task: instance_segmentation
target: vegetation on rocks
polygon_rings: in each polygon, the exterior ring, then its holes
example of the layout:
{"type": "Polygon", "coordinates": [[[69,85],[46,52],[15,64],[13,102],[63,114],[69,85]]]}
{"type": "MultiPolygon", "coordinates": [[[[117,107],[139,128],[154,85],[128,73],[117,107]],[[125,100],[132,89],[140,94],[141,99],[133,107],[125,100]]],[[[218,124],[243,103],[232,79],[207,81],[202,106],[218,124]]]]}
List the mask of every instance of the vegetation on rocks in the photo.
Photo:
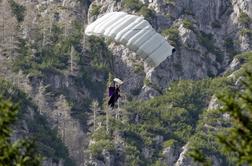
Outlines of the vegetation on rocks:
{"type": "Polygon", "coordinates": [[[213,34],[210,33],[208,34],[201,31],[197,36],[199,43],[207,49],[207,51],[208,51],[216,55],[216,59],[220,64],[223,60],[223,55],[220,49],[216,46],[215,45],[215,40],[213,34]]]}
{"type": "MultiPolygon", "coordinates": [[[[9,106],[8,109],[13,109],[13,114],[7,116],[10,116],[9,123],[13,125],[16,114],[17,118],[15,125],[19,129],[24,125],[23,120],[27,126],[31,137],[35,141],[31,145],[29,142],[23,141],[17,144],[17,150],[23,146],[27,147],[28,153],[34,155],[39,153],[44,157],[48,158],[52,158],[53,160],[57,161],[61,159],[65,160],[65,163],[74,163],[69,157],[68,151],[63,143],[59,138],[55,129],[51,129],[50,125],[44,116],[40,115],[37,111],[37,107],[32,103],[27,95],[6,81],[1,79],[0,88],[0,96],[3,96],[3,98],[8,99],[14,103],[19,103],[18,107],[8,104],[3,106],[9,106]],[[30,117],[30,114],[34,114],[33,118],[30,117]],[[35,143],[36,152],[33,147],[35,143]],[[19,111],[16,110],[19,108],[19,111]]],[[[25,133],[18,137],[28,137],[25,133]]],[[[36,155],[33,162],[38,163],[36,155]]],[[[30,163],[30,159],[28,159],[28,160],[30,163]]]]}
{"type": "Polygon", "coordinates": [[[13,0],[9,0],[9,1],[11,8],[12,13],[16,18],[18,22],[22,22],[24,20],[25,14],[26,9],[25,6],[19,4],[13,0]]]}
{"type": "Polygon", "coordinates": [[[185,28],[193,30],[193,24],[191,20],[186,18],[186,19],[183,20],[183,25],[185,28]]]}
{"type": "Polygon", "coordinates": [[[97,16],[100,12],[100,10],[102,6],[100,5],[93,5],[92,8],[91,12],[89,13],[93,16],[97,16]]]}
{"type": "Polygon", "coordinates": [[[141,1],[137,0],[124,0],[122,3],[123,7],[127,9],[135,11],[139,11],[143,5],[141,1]]]}
{"type": "MultiPolygon", "coordinates": [[[[215,4],[209,4],[209,10],[204,3],[197,3],[197,11],[187,3],[181,3],[174,0],[165,0],[162,4],[157,1],[143,3],[139,0],[125,0],[108,3],[99,2],[99,5],[92,1],[54,1],[17,3],[22,1],[10,0],[1,2],[1,21],[0,64],[1,74],[10,80],[20,78],[21,86],[28,86],[28,91],[32,94],[26,94],[8,82],[0,80],[0,95],[14,103],[19,103],[20,112],[18,110],[15,128],[21,137],[27,134],[34,138],[36,146],[33,152],[38,151],[41,155],[57,163],[64,161],[64,165],[75,165],[74,161],[68,157],[71,155],[83,161],[88,160],[107,162],[108,158],[117,165],[123,164],[135,166],[156,166],[167,165],[167,158],[173,158],[177,160],[185,145],[189,146],[189,155],[193,148],[205,155],[198,158],[210,165],[217,159],[221,165],[251,164],[251,149],[250,114],[248,110],[251,106],[250,100],[251,92],[241,83],[245,80],[246,84],[250,85],[244,77],[245,70],[251,66],[251,51],[235,56],[239,61],[241,68],[233,73],[230,78],[218,77],[213,79],[193,80],[182,80],[186,79],[197,79],[207,76],[206,71],[214,75],[221,73],[220,68],[225,68],[240,48],[250,48],[249,41],[252,34],[250,29],[251,19],[246,13],[241,11],[238,17],[230,13],[230,4],[223,3],[217,12],[215,4]],[[144,84],[158,91],[163,95],[144,101],[139,101],[140,95],[145,95],[141,85],[127,91],[130,97],[126,96],[130,101],[123,101],[120,109],[114,109],[109,112],[109,130],[106,132],[106,121],[105,110],[97,112],[97,129],[91,131],[92,123],[90,105],[93,100],[98,100],[97,107],[102,104],[106,110],[106,88],[110,85],[105,82],[113,78],[108,73],[114,74],[115,61],[111,52],[102,38],[84,36],[84,25],[87,21],[88,9],[91,5],[90,16],[96,17],[102,12],[113,10],[125,10],[130,13],[143,16],[177,48],[178,57],[172,56],[169,62],[173,62],[172,67],[161,65],[160,82],[169,82],[174,79],[181,79],[170,84],[164,92],[157,85],[145,78],[144,84]],[[79,136],[78,132],[86,137],[70,144],[64,139],[69,149],[68,151],[57,132],[56,122],[51,123],[50,118],[56,121],[54,115],[49,118],[39,112],[38,107],[28,95],[37,95],[40,87],[45,88],[45,93],[41,93],[42,96],[57,101],[60,95],[65,97],[61,102],[67,106],[67,114],[77,119],[79,123],[64,124],[64,129],[73,126],[74,130],[67,131],[79,136]],[[181,17],[184,28],[191,29],[199,41],[188,40],[194,49],[186,49],[181,45],[185,38],[179,35],[178,26],[181,22],[181,17]],[[222,111],[216,110],[208,110],[209,101],[220,91],[230,86],[234,92],[223,96],[219,99],[224,106],[222,111]],[[213,14],[220,13],[223,18],[229,18],[227,14],[237,18],[242,28],[240,31],[234,26],[229,28],[235,31],[226,37],[223,28],[233,21],[231,17],[224,26],[213,14]],[[190,67],[201,77],[179,74],[190,67]],[[239,34],[245,38],[241,45],[237,39],[239,34]],[[198,11],[205,11],[206,20],[199,15],[198,11]],[[213,21],[207,21],[207,30],[203,29],[208,16],[213,21]],[[184,61],[181,53],[185,53],[188,63],[184,61]],[[221,131],[222,137],[216,138],[221,131]],[[224,39],[214,34],[218,30],[218,34],[224,39]],[[84,145],[79,148],[79,141],[84,145]],[[78,130],[80,125],[84,131],[78,130]],[[114,117],[117,110],[119,115],[114,117]],[[217,47],[217,43],[224,44],[217,47]],[[203,57],[205,53],[210,56],[203,57]],[[232,139],[226,138],[228,134],[232,139]],[[7,62],[2,63],[2,59],[7,62]]],[[[143,74],[147,67],[139,63],[135,62],[133,66],[125,66],[137,74],[143,74]]],[[[50,101],[57,111],[61,111],[62,108],[55,105],[54,101],[50,101]]],[[[12,146],[8,137],[0,146],[6,143],[12,146]]],[[[20,143],[31,148],[33,144],[20,143]]],[[[15,150],[21,157],[19,150],[15,150]]],[[[2,101],[0,98],[0,111],[2,101]]],[[[17,149],[21,148],[18,144],[17,149]]]]}
{"type": "MultiPolygon", "coordinates": [[[[119,120],[115,119],[111,121],[111,130],[117,132],[124,141],[125,145],[125,156],[130,165],[151,165],[162,159],[161,153],[164,148],[172,146],[172,147],[181,146],[190,140],[192,136],[196,133],[197,123],[204,112],[210,98],[214,93],[223,88],[225,80],[224,78],[217,78],[219,79],[196,81],[179,81],[174,83],[166,90],[165,94],[150,100],[142,102],[132,102],[126,105],[126,112],[123,112],[123,119],[128,121],[123,123],[119,120]],[[142,150],[146,148],[152,151],[151,157],[145,158],[142,150]],[[157,141],[157,136],[162,138],[161,142],[157,141]]],[[[113,140],[109,135],[105,140],[113,140]]],[[[100,135],[106,135],[103,131],[100,135]]],[[[208,144],[204,146],[208,147],[208,144]]]]}
{"type": "Polygon", "coordinates": [[[238,20],[241,24],[246,26],[247,27],[252,23],[252,19],[244,12],[241,12],[239,16],[238,20]]]}
{"type": "Polygon", "coordinates": [[[140,16],[141,15],[147,20],[151,23],[155,17],[155,11],[152,9],[148,8],[148,6],[147,5],[142,3],[141,1],[137,0],[123,0],[122,3],[123,7],[128,10],[137,12],[140,16]]]}
{"type": "Polygon", "coordinates": [[[165,29],[162,33],[163,35],[168,37],[168,38],[171,42],[172,45],[177,46],[179,45],[179,32],[177,28],[175,27],[170,27],[172,28],[165,29]]]}
{"type": "MultiPolygon", "coordinates": [[[[200,129],[195,136],[191,139],[190,143],[193,150],[189,152],[189,155],[197,161],[202,163],[205,165],[211,165],[210,158],[205,156],[212,156],[214,155],[223,160],[219,160],[221,164],[228,165],[241,165],[246,164],[251,165],[252,161],[251,154],[252,154],[251,147],[251,121],[252,123],[251,114],[251,109],[252,101],[251,103],[252,90],[251,86],[252,82],[252,77],[250,64],[251,65],[251,61],[247,61],[243,67],[242,66],[243,71],[241,75],[243,78],[240,84],[240,88],[234,87],[232,83],[229,87],[217,94],[218,102],[218,108],[212,109],[214,110],[209,110],[203,114],[202,119],[198,126],[198,130],[200,129]],[[223,159],[225,155],[226,159],[224,161],[223,159]]],[[[239,58],[245,58],[249,56],[249,53],[245,53],[238,56],[239,58]]]]}
{"type": "Polygon", "coordinates": [[[11,139],[12,131],[11,127],[14,123],[16,119],[18,109],[17,108],[14,104],[9,101],[5,100],[4,101],[2,97],[0,97],[0,157],[0,165],[3,166],[7,164],[10,165],[25,165],[36,166],[40,165],[41,159],[41,158],[37,152],[35,146],[34,142],[28,139],[21,139],[13,141],[11,139]]]}
{"type": "Polygon", "coordinates": [[[241,29],[240,32],[241,36],[246,36],[247,35],[251,37],[252,35],[252,30],[247,28],[243,28],[245,29],[241,29]]]}

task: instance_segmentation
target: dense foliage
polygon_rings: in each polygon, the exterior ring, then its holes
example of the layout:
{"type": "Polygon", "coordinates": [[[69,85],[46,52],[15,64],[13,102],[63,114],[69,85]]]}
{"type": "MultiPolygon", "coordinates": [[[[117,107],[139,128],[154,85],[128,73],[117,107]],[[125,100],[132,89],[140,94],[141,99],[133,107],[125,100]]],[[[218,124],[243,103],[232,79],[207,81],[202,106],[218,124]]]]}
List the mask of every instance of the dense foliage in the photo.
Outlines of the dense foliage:
{"type": "MultiPolygon", "coordinates": [[[[51,158],[55,161],[59,161],[59,159],[65,159],[65,164],[70,162],[70,165],[74,165],[73,161],[68,157],[68,151],[62,141],[58,138],[56,130],[52,130],[51,127],[45,117],[41,115],[37,112],[37,108],[30,100],[26,94],[14,87],[6,81],[1,79],[0,88],[0,95],[4,98],[8,99],[14,103],[18,103],[20,108],[18,112],[15,107],[10,104],[10,109],[14,109],[13,113],[7,116],[10,116],[9,120],[9,124],[14,122],[13,119],[17,114],[18,117],[15,126],[19,127],[23,127],[23,121],[25,121],[29,131],[30,135],[33,139],[37,150],[42,156],[51,158]],[[28,115],[34,114],[33,119],[28,115]]],[[[19,142],[28,147],[34,146],[34,144],[30,144],[24,141],[19,142]]],[[[18,144],[17,148],[19,148],[21,145],[18,144]]],[[[34,150],[30,152],[35,154],[34,150]]],[[[9,129],[5,130],[9,132],[9,129]]]]}
{"type": "Polygon", "coordinates": [[[41,158],[36,150],[34,142],[28,139],[21,139],[13,141],[11,141],[12,130],[11,128],[14,123],[16,119],[18,108],[11,103],[10,101],[6,101],[1,98],[0,96],[0,164],[1,166],[10,165],[12,166],[17,165],[24,166],[28,165],[32,166],[36,166],[40,165],[41,159],[41,158]]]}
{"type": "Polygon", "coordinates": [[[177,46],[179,46],[179,32],[177,28],[178,27],[170,27],[170,28],[163,30],[162,34],[165,36],[167,36],[169,40],[170,40],[172,45],[177,46]]]}
{"type": "Polygon", "coordinates": [[[71,47],[76,45],[80,39],[80,34],[81,28],[79,24],[75,22],[73,25],[76,28],[66,37],[62,34],[63,30],[62,27],[56,24],[53,24],[52,27],[45,32],[39,32],[38,36],[33,44],[26,39],[18,38],[18,44],[17,51],[19,55],[16,60],[12,64],[14,71],[22,70],[25,73],[32,75],[41,75],[42,72],[47,69],[54,70],[59,70],[68,69],[69,65],[68,64],[70,59],[71,47]],[[33,53],[32,50],[37,50],[33,53]]]}
{"type": "Polygon", "coordinates": [[[198,125],[197,129],[198,131],[196,135],[190,140],[192,150],[188,154],[194,158],[195,160],[200,162],[204,165],[211,165],[210,159],[205,156],[216,156],[222,159],[222,163],[225,165],[230,165],[251,164],[251,130],[250,132],[251,124],[251,88],[252,76],[251,72],[251,67],[252,61],[251,57],[251,52],[246,52],[235,56],[241,64],[241,68],[232,74],[237,78],[242,78],[240,81],[235,83],[231,81],[229,86],[217,93],[218,99],[218,105],[221,106],[214,109],[215,110],[210,110],[204,113],[201,120],[198,125]]]}
{"type": "Polygon", "coordinates": [[[252,19],[248,16],[249,15],[244,12],[241,12],[239,16],[238,21],[243,25],[247,27],[249,27],[249,26],[252,21],[252,19]]]}
{"type": "Polygon", "coordinates": [[[242,81],[243,86],[244,84],[244,88],[241,93],[241,91],[233,90],[226,93],[218,97],[223,105],[220,111],[224,113],[228,113],[230,117],[231,122],[231,127],[224,131],[224,132],[219,138],[225,149],[225,152],[229,154],[231,153],[233,157],[239,165],[245,164],[252,165],[252,72],[247,72],[244,79],[242,81]]]}
{"type": "Polygon", "coordinates": [[[193,24],[191,20],[187,18],[183,20],[183,25],[185,28],[193,30],[193,24]]]}
{"type": "MultiPolygon", "coordinates": [[[[150,100],[142,102],[132,102],[127,104],[126,109],[122,114],[123,122],[114,118],[110,119],[112,133],[116,131],[124,141],[125,145],[125,162],[129,163],[129,165],[146,165],[157,164],[163,160],[162,151],[167,148],[171,147],[176,148],[185,145],[197,132],[196,127],[197,129],[198,121],[202,118],[201,115],[206,111],[204,111],[207,106],[211,96],[224,86],[225,78],[219,78],[217,79],[212,79],[197,81],[179,81],[175,82],[166,90],[165,94],[150,100]],[[150,149],[151,157],[145,157],[143,149],[150,149]]],[[[110,147],[109,142],[112,138],[104,132],[100,132],[98,140],[107,141],[107,147],[110,147]],[[106,140],[102,135],[106,136],[106,140]]],[[[205,144],[199,139],[197,140],[209,149],[212,144],[205,144]]],[[[91,145],[97,149],[99,144],[91,145]]],[[[219,150],[213,149],[213,153],[219,150]]],[[[97,151],[93,151],[97,155],[97,151]]]]}

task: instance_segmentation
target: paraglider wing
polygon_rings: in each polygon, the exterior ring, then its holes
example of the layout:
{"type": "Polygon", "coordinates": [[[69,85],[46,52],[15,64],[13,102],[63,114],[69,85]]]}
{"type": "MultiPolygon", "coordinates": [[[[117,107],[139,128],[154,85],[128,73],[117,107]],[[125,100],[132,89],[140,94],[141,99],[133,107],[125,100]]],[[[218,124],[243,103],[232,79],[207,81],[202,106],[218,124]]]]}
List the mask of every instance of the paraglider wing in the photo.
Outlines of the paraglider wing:
{"type": "Polygon", "coordinates": [[[87,26],[85,30],[86,35],[104,36],[124,45],[130,49],[143,58],[145,62],[155,67],[159,65],[163,61],[174,52],[175,49],[165,40],[165,38],[155,31],[149,23],[142,17],[128,14],[124,12],[112,12],[106,14],[99,18],[95,21],[87,26]]]}

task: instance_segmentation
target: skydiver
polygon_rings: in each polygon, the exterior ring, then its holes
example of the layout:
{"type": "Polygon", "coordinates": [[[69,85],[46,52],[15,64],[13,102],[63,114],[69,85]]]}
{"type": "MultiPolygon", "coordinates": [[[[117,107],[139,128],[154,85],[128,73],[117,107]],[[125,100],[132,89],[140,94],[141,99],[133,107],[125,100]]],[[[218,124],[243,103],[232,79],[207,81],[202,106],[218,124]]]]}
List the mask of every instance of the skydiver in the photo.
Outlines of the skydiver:
{"type": "MultiPolygon", "coordinates": [[[[117,101],[119,97],[121,97],[119,93],[120,91],[120,86],[118,85],[114,86],[116,87],[110,86],[109,89],[109,94],[110,98],[108,102],[108,105],[113,109],[115,105],[115,104],[117,101]]],[[[114,85],[115,85],[114,81],[113,84],[114,85]]]]}

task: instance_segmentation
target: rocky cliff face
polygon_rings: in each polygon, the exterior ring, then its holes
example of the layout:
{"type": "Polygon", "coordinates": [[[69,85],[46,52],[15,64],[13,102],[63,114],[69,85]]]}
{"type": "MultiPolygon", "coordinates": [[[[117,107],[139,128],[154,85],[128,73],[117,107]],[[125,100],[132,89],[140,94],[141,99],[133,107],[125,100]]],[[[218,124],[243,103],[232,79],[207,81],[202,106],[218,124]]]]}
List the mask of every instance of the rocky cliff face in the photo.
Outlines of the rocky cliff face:
{"type": "MultiPolygon", "coordinates": [[[[38,107],[39,113],[47,118],[51,126],[51,129],[57,129],[58,135],[67,147],[69,152],[69,156],[76,162],[76,165],[81,165],[84,163],[85,153],[85,148],[88,143],[87,132],[82,126],[86,125],[84,120],[78,121],[76,117],[74,117],[72,109],[81,109],[79,106],[87,101],[90,93],[86,88],[79,84],[77,89],[76,83],[78,82],[76,76],[79,71],[76,60],[73,60],[71,67],[66,72],[52,70],[41,73],[39,75],[28,73],[22,70],[13,71],[13,61],[20,61],[9,51],[4,54],[0,53],[1,61],[0,60],[1,72],[1,77],[11,82],[26,93],[38,107]]],[[[13,23],[13,29],[8,29],[7,25],[0,32],[6,36],[1,36],[2,41],[11,44],[15,47],[15,42],[20,43],[20,40],[15,39],[19,37],[26,41],[26,46],[30,47],[35,44],[41,44],[38,48],[33,47],[27,56],[34,57],[38,57],[39,48],[50,45],[51,39],[50,34],[53,33],[53,26],[56,24],[61,26],[63,30],[60,35],[67,36],[71,30],[74,21],[78,20],[84,23],[86,19],[86,13],[88,6],[88,2],[72,1],[18,1],[15,2],[25,7],[25,16],[23,21],[18,23],[8,19],[2,24],[13,23]],[[10,35],[7,35],[14,32],[12,38],[13,42],[9,42],[10,35]],[[39,39],[42,35],[42,41],[39,39]]],[[[7,1],[1,1],[1,7],[4,8],[8,7],[9,11],[2,11],[3,17],[11,17],[14,21],[16,16],[11,13],[10,6],[7,1]]],[[[49,158],[42,163],[45,165],[64,165],[64,161],[56,162],[52,159],[49,158]]],[[[1,41],[1,49],[6,48],[1,41]]],[[[31,64],[35,59],[30,59],[31,64]]]]}
{"type": "MultiPolygon", "coordinates": [[[[115,11],[124,11],[141,15],[140,11],[129,9],[124,5],[126,1],[100,0],[91,1],[85,0],[77,0],[49,1],[45,0],[25,1],[17,0],[16,2],[26,7],[24,21],[18,22],[15,14],[11,13],[11,7],[6,0],[1,0],[1,8],[2,24],[0,38],[0,76],[8,80],[28,94],[37,106],[40,114],[47,118],[52,128],[56,128],[58,135],[67,147],[71,158],[75,160],[77,166],[89,163],[99,165],[124,165],[124,162],[115,162],[124,155],[112,156],[104,150],[105,162],[90,157],[88,149],[90,139],[89,135],[90,131],[87,121],[91,119],[89,106],[92,100],[102,101],[104,89],[106,82],[106,75],[98,65],[94,68],[91,63],[92,56],[96,53],[89,49],[88,40],[83,33],[85,26],[106,12],[115,11]],[[55,63],[45,55],[64,57],[54,61],[60,61],[57,67],[50,65],[55,63]],[[12,64],[25,59],[29,59],[13,72],[12,64]],[[40,64],[37,68],[33,62],[40,64]],[[49,53],[55,51],[54,55],[49,53]]],[[[189,79],[195,80],[210,77],[218,76],[224,72],[232,60],[234,55],[239,52],[252,50],[252,20],[252,2],[248,0],[148,0],[137,1],[152,11],[150,21],[153,27],[167,38],[176,48],[176,52],[155,69],[149,67],[131,51],[122,45],[107,41],[100,49],[109,50],[113,56],[113,74],[124,80],[126,84],[122,87],[127,100],[138,99],[145,100],[161,94],[174,80],[189,79]]],[[[187,165],[183,157],[186,146],[177,148],[169,147],[163,150],[165,164],[187,165]]],[[[62,159],[58,164],[49,159],[43,165],[63,165],[62,159]]],[[[147,149],[143,151],[147,159],[152,153],[152,149],[147,149]]],[[[116,146],[122,144],[119,133],[117,141],[116,146]]],[[[105,59],[102,55],[97,57],[105,59]]]]}
{"type": "MultiPolygon", "coordinates": [[[[141,1],[155,13],[151,22],[153,26],[157,31],[162,32],[169,28],[174,27],[179,31],[171,32],[178,35],[176,39],[169,39],[169,33],[167,37],[169,41],[177,40],[177,44],[175,45],[177,52],[166,60],[158,67],[153,70],[148,68],[145,69],[146,77],[152,85],[152,88],[143,87],[142,90],[144,94],[141,95],[143,99],[145,94],[149,94],[150,93],[156,95],[158,94],[154,87],[165,89],[173,80],[186,79],[199,79],[216,76],[223,72],[231,60],[233,55],[237,52],[251,50],[251,38],[249,34],[242,34],[242,31],[248,27],[251,27],[251,20],[247,27],[241,20],[241,13],[251,17],[251,1],[225,1],[221,0],[209,1],[199,1],[195,0],[187,1],[165,1],[159,0],[161,1],[141,1]]],[[[103,12],[117,11],[125,11],[134,13],[137,11],[125,9],[121,2],[108,1],[94,1],[88,11],[93,11],[93,6],[102,6],[99,11],[101,15],[103,12]]],[[[122,50],[128,50],[121,45],[122,49],[118,49],[119,46],[111,47],[115,55],[118,55],[124,59],[126,54],[135,54],[130,52],[128,53],[120,51],[122,50]]],[[[124,64],[131,65],[133,64],[125,59],[124,64]]],[[[120,65],[120,71],[124,69],[123,65],[120,65]]],[[[94,20],[94,17],[90,17],[90,21],[94,20]]],[[[128,81],[132,85],[137,83],[128,81]]],[[[138,65],[144,65],[140,61],[138,65]]]]}
{"type": "MultiPolygon", "coordinates": [[[[136,55],[123,46],[112,43],[109,47],[115,56],[115,68],[116,74],[122,78],[126,78],[125,91],[129,92],[135,89],[141,90],[136,95],[138,99],[148,99],[157,96],[175,80],[188,79],[196,80],[211,77],[215,77],[223,74],[225,70],[230,68],[229,64],[233,60],[233,56],[240,52],[252,50],[251,43],[251,34],[246,30],[251,29],[251,1],[236,0],[224,1],[225,0],[203,1],[194,0],[186,1],[177,0],[171,1],[142,1],[142,3],[154,12],[151,23],[155,29],[167,37],[167,40],[174,44],[177,50],[172,56],[167,58],[161,65],[154,69],[149,67],[140,60],[131,61],[136,55]],[[173,29],[172,33],[176,35],[176,39],[172,38],[170,34],[164,33],[168,29],[173,29]],[[141,72],[134,70],[136,66],[141,66],[141,72]],[[133,79],[128,81],[128,78],[135,78],[133,79]]],[[[112,11],[124,11],[141,15],[141,12],[134,10],[128,10],[121,1],[108,1],[93,1],[89,10],[89,22],[91,22],[104,13],[112,11]],[[95,6],[102,6],[96,16],[92,16],[91,12],[95,6]]],[[[164,163],[171,165],[196,165],[193,161],[184,155],[188,149],[188,143],[178,148],[170,147],[163,150],[164,159],[164,163]]],[[[215,156],[211,156],[214,165],[222,165],[223,161],[215,156]]],[[[215,107],[214,98],[209,104],[209,108],[215,107]]],[[[145,149],[147,155],[153,150],[145,149]]]]}

